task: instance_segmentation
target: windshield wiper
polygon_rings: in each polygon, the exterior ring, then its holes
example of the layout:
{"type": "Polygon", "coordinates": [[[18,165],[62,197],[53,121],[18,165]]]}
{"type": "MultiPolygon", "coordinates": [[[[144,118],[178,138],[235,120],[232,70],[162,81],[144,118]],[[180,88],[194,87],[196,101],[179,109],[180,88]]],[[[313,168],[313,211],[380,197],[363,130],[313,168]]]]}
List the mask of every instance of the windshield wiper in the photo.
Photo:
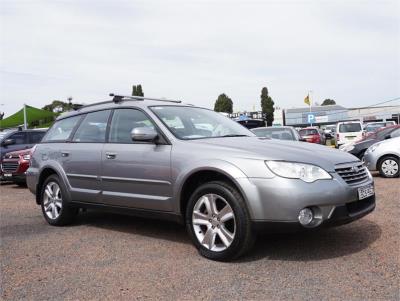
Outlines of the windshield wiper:
{"type": "Polygon", "coordinates": [[[228,135],[217,136],[220,137],[249,137],[248,135],[242,134],[226,134],[228,135]]]}

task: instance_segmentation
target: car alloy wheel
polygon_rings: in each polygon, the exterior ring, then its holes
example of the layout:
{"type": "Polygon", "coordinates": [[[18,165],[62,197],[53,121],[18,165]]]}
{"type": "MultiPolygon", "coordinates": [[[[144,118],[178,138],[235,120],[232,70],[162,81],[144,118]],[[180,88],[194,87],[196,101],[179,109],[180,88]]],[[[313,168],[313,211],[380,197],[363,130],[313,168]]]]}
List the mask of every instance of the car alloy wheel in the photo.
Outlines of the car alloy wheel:
{"type": "Polygon", "coordinates": [[[388,177],[392,177],[397,174],[399,170],[399,166],[397,162],[395,160],[391,159],[387,159],[382,162],[381,167],[382,172],[388,177]]]}
{"type": "Polygon", "coordinates": [[[200,197],[195,204],[192,214],[192,223],[196,237],[200,244],[209,250],[219,252],[226,250],[231,244],[235,238],[236,226],[234,211],[227,201],[222,197],[216,194],[209,193],[200,197]]]}
{"type": "Polygon", "coordinates": [[[49,219],[55,220],[59,217],[62,209],[62,198],[60,186],[55,182],[48,182],[45,188],[45,192],[43,196],[43,201],[44,211],[49,219]]]}

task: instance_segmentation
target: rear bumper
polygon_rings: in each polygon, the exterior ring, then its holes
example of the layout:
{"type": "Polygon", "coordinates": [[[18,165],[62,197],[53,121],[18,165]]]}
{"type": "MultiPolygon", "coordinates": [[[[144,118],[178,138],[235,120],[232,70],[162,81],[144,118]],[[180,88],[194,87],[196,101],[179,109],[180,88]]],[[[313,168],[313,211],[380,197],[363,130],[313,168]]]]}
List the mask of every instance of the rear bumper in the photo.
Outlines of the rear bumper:
{"type": "Polygon", "coordinates": [[[336,206],[329,219],[325,220],[322,224],[314,228],[306,228],[301,226],[299,222],[289,221],[291,222],[277,221],[252,221],[253,229],[258,232],[277,233],[285,233],[303,231],[308,230],[308,231],[322,228],[333,227],[342,225],[350,223],[363,217],[374,211],[376,205],[375,202],[375,195],[370,197],[363,200],[348,203],[340,206],[336,206]]]}

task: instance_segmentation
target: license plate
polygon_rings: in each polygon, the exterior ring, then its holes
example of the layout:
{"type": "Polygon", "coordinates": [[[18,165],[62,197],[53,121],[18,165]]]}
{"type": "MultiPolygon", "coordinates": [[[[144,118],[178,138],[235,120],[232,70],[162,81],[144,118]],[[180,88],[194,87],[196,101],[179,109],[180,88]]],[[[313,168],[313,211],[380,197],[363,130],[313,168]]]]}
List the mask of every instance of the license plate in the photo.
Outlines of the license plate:
{"type": "Polygon", "coordinates": [[[6,173],[5,172],[4,177],[12,177],[12,174],[10,173],[6,173]]]}
{"type": "Polygon", "coordinates": [[[352,140],[356,137],[354,136],[347,136],[345,137],[349,140],[352,140]]]}
{"type": "Polygon", "coordinates": [[[371,184],[366,186],[358,188],[358,196],[359,200],[361,200],[369,197],[373,195],[374,195],[374,186],[371,184]]]}

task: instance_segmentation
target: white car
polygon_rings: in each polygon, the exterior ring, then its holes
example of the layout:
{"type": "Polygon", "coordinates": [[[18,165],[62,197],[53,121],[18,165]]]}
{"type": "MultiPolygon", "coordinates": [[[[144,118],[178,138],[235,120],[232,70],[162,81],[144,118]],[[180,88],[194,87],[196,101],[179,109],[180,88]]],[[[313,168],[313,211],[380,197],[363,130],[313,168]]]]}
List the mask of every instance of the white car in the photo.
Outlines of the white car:
{"type": "Polygon", "coordinates": [[[388,178],[392,178],[399,177],[399,169],[400,147],[400,137],[396,137],[391,139],[382,141],[374,144],[367,149],[364,156],[364,160],[365,164],[370,171],[374,171],[376,170],[380,172],[381,176],[388,178]]]}
{"type": "Polygon", "coordinates": [[[336,128],[336,138],[335,145],[338,149],[341,145],[362,139],[363,133],[362,123],[358,121],[349,121],[347,122],[338,122],[336,128]]]}

